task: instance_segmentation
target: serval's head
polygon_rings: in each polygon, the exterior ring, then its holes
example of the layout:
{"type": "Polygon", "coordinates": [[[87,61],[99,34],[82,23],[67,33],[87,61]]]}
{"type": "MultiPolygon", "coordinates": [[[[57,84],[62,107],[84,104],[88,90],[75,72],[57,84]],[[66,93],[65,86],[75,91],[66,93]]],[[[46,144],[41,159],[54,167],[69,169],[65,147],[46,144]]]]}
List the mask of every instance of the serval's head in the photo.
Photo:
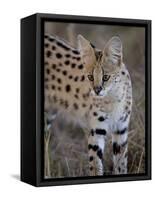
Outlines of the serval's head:
{"type": "Polygon", "coordinates": [[[102,50],[98,50],[87,40],[82,36],[78,34],[78,41],[80,53],[81,54],[85,72],[92,89],[91,93],[94,95],[101,96],[105,96],[115,83],[116,74],[117,74],[121,67],[122,63],[122,44],[120,38],[116,36],[111,38],[106,44],[104,49],[102,50]]]}

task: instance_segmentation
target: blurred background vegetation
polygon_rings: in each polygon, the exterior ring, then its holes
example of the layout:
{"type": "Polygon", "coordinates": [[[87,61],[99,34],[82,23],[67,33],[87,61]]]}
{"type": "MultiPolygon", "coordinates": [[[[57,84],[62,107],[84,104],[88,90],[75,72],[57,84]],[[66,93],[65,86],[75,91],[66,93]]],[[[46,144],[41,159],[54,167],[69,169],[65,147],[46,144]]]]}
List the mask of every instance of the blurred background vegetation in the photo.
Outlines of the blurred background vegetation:
{"type": "MultiPolygon", "coordinates": [[[[130,122],[128,146],[129,151],[128,158],[128,174],[145,173],[145,29],[142,27],[138,27],[102,25],[82,24],[65,23],[45,22],[45,33],[55,35],[65,40],[74,47],[77,47],[77,35],[80,34],[86,38],[99,49],[103,49],[105,44],[111,37],[116,35],[121,38],[123,45],[123,58],[131,76],[133,91],[133,109],[130,122]]],[[[71,123],[66,123],[59,117],[53,122],[52,127],[49,133],[45,132],[45,177],[48,178],[67,177],[88,176],[88,165],[87,142],[87,137],[83,131],[82,128],[77,125],[71,123]]],[[[112,151],[111,138],[107,138],[107,144],[105,150],[105,174],[111,174],[112,166],[112,151]]]]}

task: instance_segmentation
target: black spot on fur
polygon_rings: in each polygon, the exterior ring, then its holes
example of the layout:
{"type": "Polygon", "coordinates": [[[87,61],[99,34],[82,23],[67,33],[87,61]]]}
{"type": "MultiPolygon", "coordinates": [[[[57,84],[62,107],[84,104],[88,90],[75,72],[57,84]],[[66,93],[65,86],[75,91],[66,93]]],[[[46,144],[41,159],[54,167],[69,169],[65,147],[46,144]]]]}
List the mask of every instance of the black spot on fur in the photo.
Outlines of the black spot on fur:
{"type": "Polygon", "coordinates": [[[80,89],[78,88],[76,88],[76,93],[79,93],[80,89]]]}
{"type": "Polygon", "coordinates": [[[60,48],[61,47],[67,51],[70,50],[69,47],[68,47],[64,44],[60,42],[57,42],[57,44],[60,48]]]}
{"type": "Polygon", "coordinates": [[[80,89],[78,88],[76,88],[76,93],[79,93],[80,89]]]}
{"type": "Polygon", "coordinates": [[[86,103],[85,105],[83,102],[82,107],[86,107],[86,103]]]}
{"type": "Polygon", "coordinates": [[[44,35],[44,38],[47,39],[49,38],[48,35],[44,35]]]}
{"type": "Polygon", "coordinates": [[[79,98],[77,94],[75,94],[74,97],[78,99],[79,98]]]}
{"type": "Polygon", "coordinates": [[[44,46],[46,47],[44,48],[46,48],[50,47],[49,46],[48,42],[47,44],[46,42],[44,46]]]}
{"type": "Polygon", "coordinates": [[[45,62],[44,65],[49,65],[49,63],[47,62],[45,62]]]}
{"type": "Polygon", "coordinates": [[[94,170],[93,169],[92,165],[90,168],[90,171],[94,170]]]}
{"type": "Polygon", "coordinates": [[[46,73],[49,74],[50,74],[50,69],[46,69],[46,73]]]}
{"type": "Polygon", "coordinates": [[[125,75],[125,72],[124,71],[120,72],[123,74],[121,75],[125,75]]]}
{"type": "Polygon", "coordinates": [[[98,115],[96,112],[93,112],[94,117],[95,116],[99,116],[98,115]]]}
{"type": "Polygon", "coordinates": [[[58,90],[61,91],[61,87],[59,85],[58,90]]]}
{"type": "Polygon", "coordinates": [[[76,57],[77,61],[80,61],[81,58],[80,57],[76,57]]]}
{"type": "Polygon", "coordinates": [[[131,105],[131,102],[129,101],[126,102],[128,103],[126,104],[131,105]]]}
{"type": "Polygon", "coordinates": [[[57,79],[58,83],[62,83],[61,79],[59,78],[57,79]]]}
{"type": "Polygon", "coordinates": [[[77,67],[81,70],[82,68],[83,70],[83,65],[82,64],[77,67]]]}
{"type": "Polygon", "coordinates": [[[55,70],[58,72],[62,71],[58,68],[58,69],[55,70]]]}
{"type": "Polygon", "coordinates": [[[78,107],[77,103],[74,103],[73,105],[76,110],[78,109],[78,107]]]}
{"type": "Polygon", "coordinates": [[[63,57],[62,56],[60,53],[56,53],[56,57],[59,59],[63,57]]]}
{"type": "Polygon", "coordinates": [[[102,150],[100,148],[97,152],[97,155],[101,160],[103,155],[102,153],[102,150]]]}
{"type": "Polygon", "coordinates": [[[101,115],[98,119],[98,121],[102,122],[103,121],[106,119],[102,116],[101,115]]]}
{"type": "Polygon", "coordinates": [[[51,51],[48,50],[46,53],[46,56],[49,57],[52,55],[51,51]]]}
{"type": "Polygon", "coordinates": [[[88,144],[88,148],[89,150],[92,149],[93,146],[90,144],[88,144]]]}
{"type": "Polygon", "coordinates": [[[94,131],[95,130],[91,129],[91,135],[94,136],[94,131]]]}
{"type": "Polygon", "coordinates": [[[71,67],[74,68],[75,68],[76,64],[74,63],[72,63],[71,67]]]}
{"type": "Polygon", "coordinates": [[[86,99],[86,95],[84,94],[82,95],[84,100],[86,99]]]}
{"type": "Polygon", "coordinates": [[[85,80],[85,76],[83,74],[81,77],[81,81],[84,81],[85,80]]]}
{"type": "Polygon", "coordinates": [[[77,55],[80,53],[76,50],[72,50],[73,53],[77,55]]]}
{"type": "Polygon", "coordinates": [[[99,145],[94,145],[92,149],[95,151],[97,151],[99,147],[97,146],[99,145]]]}
{"type": "Polygon", "coordinates": [[[118,135],[120,135],[124,134],[127,130],[127,128],[123,128],[125,129],[119,130],[116,132],[118,135]]]}
{"type": "Polygon", "coordinates": [[[95,130],[96,134],[101,135],[106,135],[106,130],[104,129],[97,129],[95,130]]]}
{"type": "Polygon", "coordinates": [[[55,85],[52,85],[51,87],[54,91],[55,89],[55,85]]]}
{"type": "Polygon", "coordinates": [[[65,62],[66,65],[69,65],[70,63],[69,59],[68,61],[67,59],[65,62]]]}
{"type": "Polygon", "coordinates": [[[56,64],[53,64],[52,67],[54,69],[56,69],[56,64]]]}
{"type": "Polygon", "coordinates": [[[55,80],[55,75],[53,75],[51,76],[52,80],[55,80]]]}
{"type": "Polygon", "coordinates": [[[71,79],[74,77],[71,75],[70,74],[68,78],[71,79]]]}
{"type": "Polygon", "coordinates": [[[56,39],[49,37],[49,41],[52,42],[56,39]]]}
{"type": "MultiPolygon", "coordinates": [[[[84,100],[87,100],[89,95],[87,93],[82,95],[84,100]]],[[[90,106],[91,108],[91,105],[90,106]]]]}
{"type": "Polygon", "coordinates": [[[65,69],[62,73],[64,73],[62,74],[66,76],[67,75],[67,71],[65,69]]]}
{"type": "Polygon", "coordinates": [[[77,75],[74,79],[75,83],[76,82],[78,81],[78,77],[77,75]]]}
{"type": "Polygon", "coordinates": [[[120,146],[121,145],[118,145],[115,141],[113,144],[113,154],[115,155],[119,154],[121,149],[120,146]]]}
{"type": "Polygon", "coordinates": [[[93,161],[93,156],[90,156],[89,159],[90,162],[93,161]]]}
{"type": "Polygon", "coordinates": [[[66,85],[66,92],[70,92],[71,88],[71,86],[70,85],[66,85]]]}
{"type": "Polygon", "coordinates": [[[91,148],[93,151],[97,151],[99,147],[97,146],[99,145],[93,145],[89,144],[88,147],[89,151],[91,148]]]}
{"type": "Polygon", "coordinates": [[[70,54],[68,54],[64,55],[68,58],[70,57],[70,54]]]}
{"type": "Polygon", "coordinates": [[[125,110],[128,110],[128,106],[125,106],[125,110]]]}
{"type": "Polygon", "coordinates": [[[56,50],[56,47],[54,46],[52,46],[52,50],[56,50]]]}

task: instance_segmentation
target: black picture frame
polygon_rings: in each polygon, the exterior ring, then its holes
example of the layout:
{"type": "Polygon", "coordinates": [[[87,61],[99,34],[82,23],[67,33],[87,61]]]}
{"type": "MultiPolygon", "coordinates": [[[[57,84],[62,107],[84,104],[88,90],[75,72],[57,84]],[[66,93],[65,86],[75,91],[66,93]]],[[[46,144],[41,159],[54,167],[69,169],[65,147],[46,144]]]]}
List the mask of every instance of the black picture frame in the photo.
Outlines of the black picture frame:
{"type": "Polygon", "coordinates": [[[126,181],[147,180],[151,180],[151,20],[128,19],[108,18],[65,15],[47,14],[42,14],[38,13],[21,19],[21,173],[21,181],[28,183],[35,186],[45,186],[64,185],[77,184],[96,183],[111,182],[126,181]],[[44,21],[65,22],[100,24],[120,25],[127,26],[145,27],[145,62],[146,66],[145,77],[146,104],[145,105],[145,116],[146,124],[145,135],[146,161],[145,165],[146,167],[145,174],[123,175],[114,176],[112,175],[104,177],[100,176],[92,177],[85,177],[50,179],[43,179],[43,132],[44,122],[43,107],[44,103],[43,72],[43,50],[44,21]]]}

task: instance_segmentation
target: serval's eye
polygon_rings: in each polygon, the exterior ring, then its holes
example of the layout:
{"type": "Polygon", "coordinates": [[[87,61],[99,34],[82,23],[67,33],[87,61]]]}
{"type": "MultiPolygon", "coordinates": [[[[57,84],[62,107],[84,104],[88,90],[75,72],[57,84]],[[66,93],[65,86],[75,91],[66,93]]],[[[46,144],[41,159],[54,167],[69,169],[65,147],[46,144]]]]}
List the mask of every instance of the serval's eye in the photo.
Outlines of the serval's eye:
{"type": "Polygon", "coordinates": [[[104,75],[103,77],[103,81],[108,81],[110,77],[110,75],[104,75]]]}
{"type": "Polygon", "coordinates": [[[87,76],[90,81],[94,81],[94,79],[93,75],[89,75],[87,76]]]}

